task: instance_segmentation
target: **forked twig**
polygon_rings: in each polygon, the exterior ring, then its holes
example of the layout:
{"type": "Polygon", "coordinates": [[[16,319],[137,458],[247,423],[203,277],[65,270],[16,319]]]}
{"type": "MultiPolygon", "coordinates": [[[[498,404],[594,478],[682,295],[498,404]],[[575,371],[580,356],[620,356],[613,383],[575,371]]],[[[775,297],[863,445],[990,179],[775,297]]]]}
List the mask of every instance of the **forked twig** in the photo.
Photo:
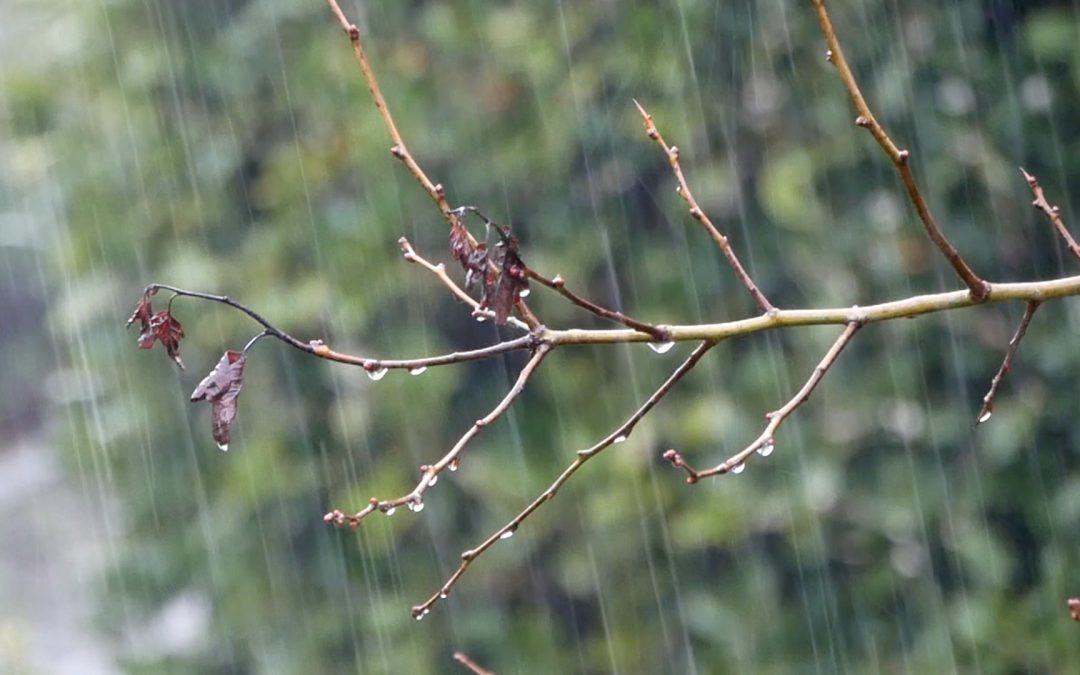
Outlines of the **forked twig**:
{"type": "Polygon", "coordinates": [[[670,340],[670,333],[663,327],[640,321],[615,310],[610,310],[600,306],[580,296],[566,288],[565,281],[560,274],[550,279],[526,266],[526,273],[529,278],[557,292],[573,304],[578,306],[599,317],[620,323],[630,328],[650,335],[660,342],[666,342],[670,340]]]}
{"type": "Polygon", "coordinates": [[[741,283],[745,287],[761,310],[766,313],[776,312],[775,307],[769,302],[745,269],[731,245],[728,238],[718,230],[693,196],[680,165],[678,147],[667,144],[655,125],[652,117],[638,101],[634,100],[634,104],[642,117],[646,134],[659,145],[667,158],[678,185],[678,193],[687,203],[690,215],[702,225],[723,253],[741,283]]]}
{"type": "Polygon", "coordinates": [[[427,490],[435,484],[443,470],[457,471],[462,453],[469,442],[485,427],[491,424],[501,416],[521,393],[532,374],[552,348],[549,344],[540,344],[520,372],[515,382],[503,399],[484,417],[475,421],[448,452],[434,464],[421,466],[421,478],[415,487],[408,493],[396,498],[383,500],[373,497],[365,507],[352,514],[347,514],[339,510],[331,511],[324,516],[324,521],[335,525],[357,527],[365,517],[376,511],[389,515],[400,506],[407,506],[411,511],[418,512],[423,509],[423,497],[427,490]]]}
{"type": "Polygon", "coordinates": [[[687,482],[692,484],[710,476],[729,473],[741,473],[748,458],[756,452],[762,456],[769,456],[773,451],[775,442],[774,437],[776,431],[792,413],[806,401],[844,348],[862,326],[861,322],[854,321],[849,323],[827,352],[802,388],[782,407],[765,415],[768,422],[764,430],[753,442],[718,465],[709,469],[698,471],[687,464],[680,454],[672,449],[665,452],[663,458],[677,468],[683,469],[687,474],[687,482]]]}
{"type": "Polygon", "coordinates": [[[827,58],[836,68],[858,114],[856,125],[867,129],[898,170],[909,197],[917,212],[927,234],[943,254],[963,281],[976,301],[984,301],[990,293],[989,284],[975,273],[946,237],[937,223],[918,187],[910,166],[910,151],[898,148],[878,121],[869,107],[845,58],[827,12],[824,0],[810,0],[816,11],[820,26],[828,46],[827,58]]]}
{"type": "Polygon", "coordinates": [[[1046,198],[1043,190],[1035,177],[1022,168],[1019,168],[1034,196],[1033,206],[1044,213],[1055,227],[1058,233],[1074,256],[1080,258],[1080,246],[1068,230],[1061,217],[1060,208],[1055,205],[1051,205],[1046,198]]]}
{"type": "Polygon", "coordinates": [[[1015,355],[1034,315],[1041,303],[1037,301],[1029,301],[1026,306],[1024,313],[1015,333],[1010,341],[1002,363],[992,380],[989,390],[983,399],[983,403],[976,420],[976,425],[987,422],[991,418],[994,399],[1000,385],[1011,368],[1015,355]]]}
{"type": "Polygon", "coordinates": [[[459,566],[437,591],[425,602],[412,608],[412,615],[418,619],[423,618],[439,600],[445,599],[474,560],[498,542],[511,538],[522,522],[544,503],[552,499],[564,483],[590,459],[606,448],[625,440],[634,427],[698,362],[717,342],[704,341],[688,357],[642,405],[620,426],[590,448],[578,452],[573,462],[538,496],[518,514],[477,546],[462,553],[459,566]]]}

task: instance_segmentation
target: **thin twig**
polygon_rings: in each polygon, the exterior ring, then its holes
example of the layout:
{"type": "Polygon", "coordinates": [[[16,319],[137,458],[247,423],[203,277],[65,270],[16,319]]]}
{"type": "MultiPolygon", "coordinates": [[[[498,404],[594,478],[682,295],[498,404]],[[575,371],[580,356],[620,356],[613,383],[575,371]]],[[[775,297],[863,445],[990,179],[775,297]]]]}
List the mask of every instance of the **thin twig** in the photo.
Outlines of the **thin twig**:
{"type": "Polygon", "coordinates": [[[1080,258],[1080,246],[1068,230],[1061,217],[1061,212],[1058,206],[1050,204],[1046,198],[1043,190],[1034,175],[1027,173],[1023,168],[1019,168],[1034,195],[1033,206],[1043,212],[1050,220],[1070,250],[1076,257],[1080,258]]]}
{"type": "Polygon", "coordinates": [[[855,124],[868,130],[899,171],[909,197],[917,212],[927,234],[947,259],[969,290],[975,300],[980,302],[986,299],[989,293],[989,284],[975,273],[940,229],[916,183],[910,165],[910,150],[900,150],[878,121],[870,109],[845,58],[830,20],[823,0],[810,0],[816,11],[820,26],[828,46],[826,57],[836,68],[858,114],[855,124]]]}
{"type": "Polygon", "coordinates": [[[412,608],[412,616],[422,618],[441,599],[445,599],[474,560],[499,541],[509,539],[517,530],[521,523],[543,504],[553,498],[564,483],[590,459],[606,448],[625,440],[634,427],[699,361],[717,343],[713,341],[704,341],[688,357],[642,405],[619,427],[593,446],[578,452],[573,462],[538,496],[512,519],[477,546],[460,554],[462,561],[454,572],[434,594],[423,603],[412,608]]]}
{"type": "Polygon", "coordinates": [[[634,100],[634,103],[642,117],[646,134],[659,145],[668,160],[678,185],[678,193],[687,203],[690,215],[703,226],[724,254],[739,280],[748,291],[761,310],[767,314],[776,311],[774,306],[769,302],[744,268],[726,236],[718,230],[695,199],[688,185],[680,165],[678,148],[667,144],[655,125],[652,117],[638,101],[634,100]]]}
{"type": "Polygon", "coordinates": [[[296,349],[323,359],[364,368],[368,373],[376,375],[387,370],[395,369],[412,370],[490,358],[508,352],[532,348],[539,343],[537,334],[533,333],[478,349],[462,351],[430,357],[411,359],[379,359],[346,354],[332,350],[321,340],[302,341],[278,328],[247,306],[228,297],[183,289],[156,283],[148,286],[146,290],[163,289],[171,291],[180,297],[191,297],[225,304],[246,314],[264,327],[264,335],[273,337],[296,349]]]}
{"type": "Polygon", "coordinates": [[[664,327],[637,320],[618,311],[606,309],[580,296],[566,288],[565,281],[562,275],[557,275],[553,278],[548,278],[526,266],[526,275],[544,286],[554,290],[572,303],[602,318],[617,322],[635,330],[652,335],[659,342],[665,342],[669,340],[669,334],[664,327]]]}
{"type": "Polygon", "coordinates": [[[460,462],[461,455],[468,443],[485,427],[491,424],[506,411],[523,390],[530,377],[543,359],[552,349],[551,345],[540,344],[520,372],[515,382],[503,399],[484,417],[475,421],[448,452],[434,464],[421,466],[421,478],[414,488],[408,493],[397,498],[384,500],[373,497],[364,508],[352,514],[347,514],[337,509],[324,515],[324,521],[335,525],[357,527],[365,516],[377,511],[390,515],[397,508],[404,505],[416,513],[423,509],[423,496],[430,487],[434,485],[441,473],[448,468],[455,472],[460,462]]]}
{"type": "Polygon", "coordinates": [[[476,663],[468,656],[461,652],[454,652],[453,659],[475,675],[495,675],[495,673],[480,666],[476,663]]]}
{"type": "Polygon", "coordinates": [[[1040,305],[1039,301],[1029,301],[1026,306],[1022,319],[1010,341],[1001,366],[993,378],[989,390],[983,399],[983,404],[978,414],[976,424],[981,424],[988,421],[991,417],[994,399],[998,389],[1011,367],[1016,353],[1034,315],[1040,305]]]}
{"type": "MultiPolygon", "coordinates": [[[[406,261],[419,265],[435,275],[442,284],[446,286],[453,296],[461,302],[471,307],[473,316],[494,320],[495,314],[492,310],[481,308],[479,302],[470,296],[450,278],[443,263],[434,264],[422,257],[416,252],[407,238],[403,236],[397,241],[406,261]]],[[[523,330],[529,330],[529,326],[522,321],[514,317],[508,317],[508,323],[523,330]]]]}
{"type": "Polygon", "coordinates": [[[840,353],[863,324],[856,321],[849,323],[827,352],[802,388],[782,407],[765,415],[768,422],[763,432],[750,444],[717,466],[701,471],[694,470],[674,449],[664,452],[663,458],[675,467],[687,471],[687,483],[696,483],[702,478],[731,472],[738,473],[742,471],[748,458],[756,452],[766,457],[773,452],[775,433],[788,417],[808,399],[818,384],[833,364],[840,353]]]}

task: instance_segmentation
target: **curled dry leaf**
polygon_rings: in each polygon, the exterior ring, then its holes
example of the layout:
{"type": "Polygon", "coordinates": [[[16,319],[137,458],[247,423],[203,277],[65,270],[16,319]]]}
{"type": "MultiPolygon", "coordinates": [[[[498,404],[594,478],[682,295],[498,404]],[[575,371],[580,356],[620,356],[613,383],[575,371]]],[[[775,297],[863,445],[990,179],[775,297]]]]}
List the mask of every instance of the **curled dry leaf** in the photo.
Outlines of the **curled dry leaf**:
{"type": "Polygon", "coordinates": [[[212,371],[196,387],[191,396],[192,402],[209,401],[212,405],[212,434],[220,449],[227,450],[230,440],[230,432],[237,413],[237,399],[243,383],[243,372],[246,356],[243,352],[226,351],[212,371]]]}
{"type": "Polygon", "coordinates": [[[156,292],[156,288],[143,293],[133,313],[126,323],[127,328],[138,321],[141,329],[141,333],[138,339],[138,346],[143,349],[150,349],[155,342],[160,342],[171,359],[183,370],[184,365],[179,355],[179,345],[184,336],[184,331],[182,325],[168,310],[153,313],[151,298],[156,292]]]}

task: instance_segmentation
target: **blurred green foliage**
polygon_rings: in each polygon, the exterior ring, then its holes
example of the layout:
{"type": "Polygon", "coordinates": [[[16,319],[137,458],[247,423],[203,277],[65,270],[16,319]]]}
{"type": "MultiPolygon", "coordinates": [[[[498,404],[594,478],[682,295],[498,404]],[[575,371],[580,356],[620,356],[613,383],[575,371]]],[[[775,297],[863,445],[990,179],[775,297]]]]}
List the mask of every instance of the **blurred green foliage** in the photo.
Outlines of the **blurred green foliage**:
{"type": "MultiPolygon", "coordinates": [[[[321,513],[400,493],[507,389],[521,356],[369,381],[360,371],[315,361],[263,340],[250,356],[232,451],[215,450],[205,407],[188,405],[187,395],[225,348],[239,348],[256,328],[238,313],[184,299],[174,305],[189,334],[181,350],[190,371],[178,373],[162,352],[142,353],[120,328],[144,285],[152,280],[238,297],[293,334],[364,354],[412,356],[487,344],[500,336],[490,324],[477,324],[422,270],[402,263],[395,242],[403,233],[429,258],[447,259],[445,225],[423,192],[389,155],[387,138],[340,29],[320,0],[106,0],[57,6],[15,2],[5,48],[34,54],[0,63],[3,195],[20,226],[48,257],[50,331],[68,346],[55,383],[68,405],[57,429],[89,502],[110,504],[100,622],[130,673],[448,673],[457,648],[498,672],[1062,672],[1080,658],[1080,636],[1063,603],[1080,589],[1080,479],[1075,421],[1079,315],[1074,301],[1052,303],[1038,314],[989,425],[973,431],[972,418],[1023,308],[996,306],[866,328],[812,399],[779,434],[776,453],[739,475],[690,488],[658,458],[670,446],[703,465],[743,446],[806,377],[837,332],[829,327],[772,333],[723,343],[629,438],[590,465],[517,533],[477,562],[449,600],[418,624],[408,614],[456,566],[457,556],[515,513],[584,447],[606,434],[678,364],[689,345],[659,357],[644,347],[562,349],[551,357],[510,414],[475,440],[458,471],[429,493],[425,512],[372,519],[355,532],[325,527],[321,513]],[[204,630],[179,640],[178,616],[204,630]]],[[[891,168],[854,118],[807,3],[771,1],[348,2],[400,128],[418,160],[456,203],[473,204],[516,228],[528,263],[597,299],[652,322],[736,319],[755,310],[717,251],[686,213],[664,159],[642,133],[631,97],[647,105],[667,139],[680,147],[691,187],[773,302],[781,307],[861,305],[959,285],[924,236],[891,168]]],[[[1080,164],[1078,17],[1069,2],[837,2],[832,18],[872,107],[912,160],[939,221],[976,270],[994,280],[1038,279],[1071,272],[1048,224],[1033,213],[1018,164],[1035,173],[1072,224],[1080,164]]],[[[533,308],[552,327],[604,325],[538,289],[533,308]]]]}

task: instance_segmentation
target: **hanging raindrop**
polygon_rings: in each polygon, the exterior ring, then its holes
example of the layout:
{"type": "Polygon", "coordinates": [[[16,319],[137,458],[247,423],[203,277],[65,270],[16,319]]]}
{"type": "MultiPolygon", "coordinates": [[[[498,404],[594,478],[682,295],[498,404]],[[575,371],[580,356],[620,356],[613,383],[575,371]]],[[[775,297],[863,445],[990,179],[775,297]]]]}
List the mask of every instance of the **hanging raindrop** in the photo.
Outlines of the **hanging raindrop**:
{"type": "Polygon", "coordinates": [[[429,487],[431,487],[435,486],[438,481],[438,475],[433,475],[429,483],[429,487]]]}
{"type": "Polygon", "coordinates": [[[758,448],[757,449],[758,454],[763,457],[767,457],[771,455],[775,449],[775,445],[773,439],[769,439],[758,448]]]}
{"type": "Polygon", "coordinates": [[[448,467],[451,472],[455,472],[457,471],[459,467],[459,463],[457,459],[453,459],[449,464],[448,467]]]}
{"type": "Polygon", "coordinates": [[[382,379],[387,374],[388,370],[385,368],[379,368],[372,370],[366,370],[367,376],[373,381],[378,381],[382,379]]]}
{"type": "Polygon", "coordinates": [[[227,443],[217,443],[217,447],[222,451],[223,451],[227,452],[229,448],[229,444],[227,443]]]}
{"type": "Polygon", "coordinates": [[[415,513],[421,512],[424,508],[424,504],[422,500],[412,500],[407,503],[409,510],[415,513]]]}
{"type": "Polygon", "coordinates": [[[744,471],[746,467],[745,462],[735,465],[731,470],[731,474],[739,474],[744,471]]]}
{"type": "Polygon", "coordinates": [[[501,534],[500,533],[499,540],[505,540],[511,538],[514,534],[517,528],[507,530],[501,534]]]}
{"type": "Polygon", "coordinates": [[[613,439],[612,444],[620,444],[626,441],[628,436],[624,435],[620,435],[613,439]]]}
{"type": "Polygon", "coordinates": [[[665,354],[673,348],[675,343],[671,340],[666,342],[652,342],[648,343],[649,347],[657,354],[665,354]]]}
{"type": "Polygon", "coordinates": [[[524,298],[528,297],[531,292],[531,289],[527,288],[521,290],[518,294],[520,298],[524,298]]]}
{"type": "Polygon", "coordinates": [[[392,516],[396,511],[396,507],[390,506],[392,507],[389,507],[384,510],[384,514],[387,516],[392,516]]]}
{"type": "Polygon", "coordinates": [[[486,321],[487,317],[482,314],[477,314],[476,313],[475,318],[477,322],[481,323],[486,321]]]}
{"type": "Polygon", "coordinates": [[[409,370],[409,374],[415,376],[422,375],[427,369],[426,365],[425,366],[417,367],[409,370]]]}
{"type": "Polygon", "coordinates": [[[988,410],[978,418],[977,423],[981,424],[989,421],[992,415],[992,411],[988,410]]]}

